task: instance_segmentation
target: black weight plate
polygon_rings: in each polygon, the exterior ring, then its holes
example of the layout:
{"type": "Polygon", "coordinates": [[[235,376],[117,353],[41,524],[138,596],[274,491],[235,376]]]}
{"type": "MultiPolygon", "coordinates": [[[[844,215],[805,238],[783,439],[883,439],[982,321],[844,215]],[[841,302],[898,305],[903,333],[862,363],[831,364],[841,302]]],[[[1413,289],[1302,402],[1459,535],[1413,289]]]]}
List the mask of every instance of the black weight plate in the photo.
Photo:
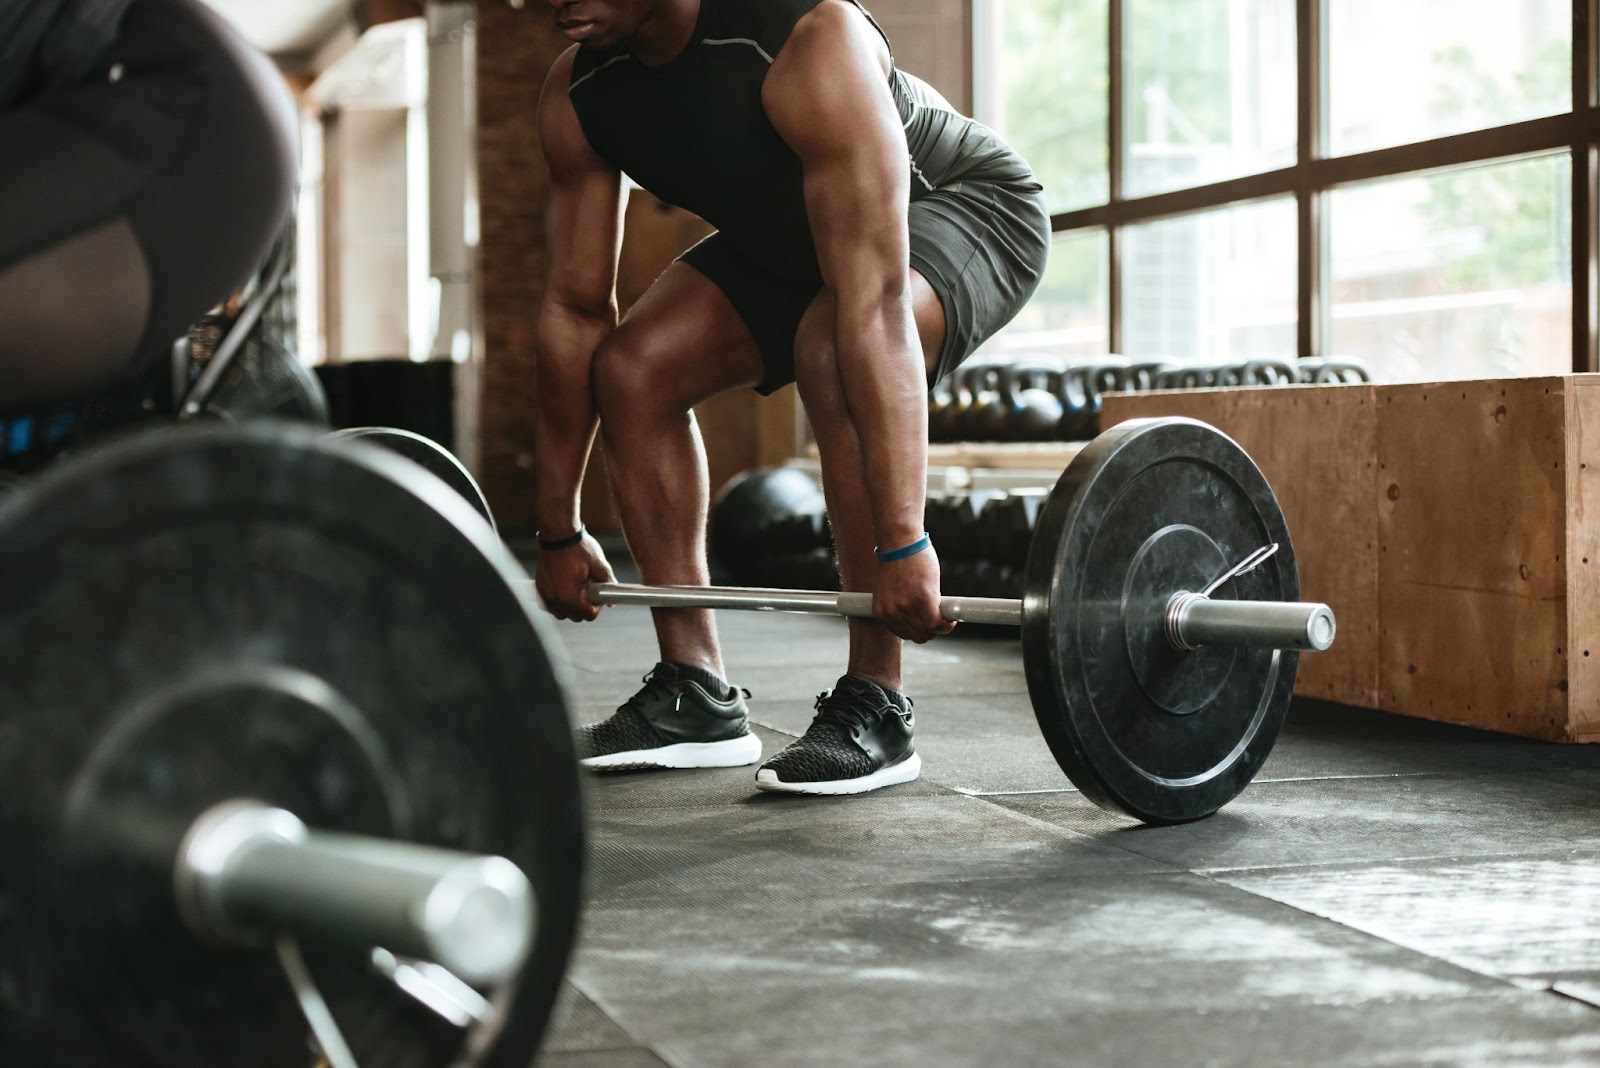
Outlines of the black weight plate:
{"type": "Polygon", "coordinates": [[[308,1064],[307,1027],[270,950],[216,947],[190,935],[175,913],[170,869],[177,836],[200,811],[228,797],[250,797],[294,811],[311,827],[383,835],[511,858],[528,876],[538,898],[538,939],[521,977],[485,993],[495,1007],[489,1022],[459,1031],[376,973],[366,951],[304,944],[309,967],[360,1064],[406,1068],[452,1064],[527,1068],[539,1045],[574,940],[584,848],[581,793],[555,638],[487,524],[445,484],[384,451],[285,427],[210,425],[158,431],[58,465],[0,508],[0,974],[0,1050],[34,1068],[119,1065],[251,1068],[308,1064]]]}
{"type": "Polygon", "coordinates": [[[1212,596],[1259,600],[1299,600],[1294,550],[1277,500],[1257,466],[1234,441],[1206,424],[1187,419],[1130,420],[1097,437],[1066,469],[1042,511],[1027,565],[1023,634],[1026,673],[1036,717],[1056,759],[1073,783],[1095,802],[1152,823],[1177,823],[1202,818],[1221,808],[1250,782],[1275,742],[1291,697],[1298,659],[1294,652],[1210,647],[1185,653],[1171,648],[1160,631],[1167,602],[1176,591],[1198,591],[1257,548],[1276,542],[1280,549],[1264,565],[1229,582],[1212,596]]]}
{"type": "Polygon", "coordinates": [[[420,465],[449,485],[465,499],[493,526],[494,519],[487,501],[480,487],[465,466],[447,449],[427,437],[405,430],[387,427],[356,427],[333,432],[335,438],[359,440],[382,446],[420,465]]]}

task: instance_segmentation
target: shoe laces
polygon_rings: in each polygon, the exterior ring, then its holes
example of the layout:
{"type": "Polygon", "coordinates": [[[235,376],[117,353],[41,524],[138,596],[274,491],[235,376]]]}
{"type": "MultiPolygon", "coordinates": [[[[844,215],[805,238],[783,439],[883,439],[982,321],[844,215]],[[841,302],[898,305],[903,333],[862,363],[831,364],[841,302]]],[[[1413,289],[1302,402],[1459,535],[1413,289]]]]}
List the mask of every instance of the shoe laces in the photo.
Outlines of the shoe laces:
{"type": "MultiPolygon", "coordinates": [[[[682,691],[680,684],[685,681],[668,669],[658,665],[640,679],[644,686],[620,706],[619,710],[642,716],[641,707],[646,701],[663,692],[670,693],[674,696],[674,711],[681,707],[682,691]]],[[[750,690],[740,687],[734,687],[734,693],[748,699],[752,696],[750,690]]]]}
{"type": "Polygon", "coordinates": [[[648,702],[658,696],[667,693],[673,694],[677,703],[681,703],[681,690],[674,690],[674,686],[679,680],[665,669],[657,666],[640,679],[644,686],[619,707],[618,712],[627,712],[643,718],[642,707],[648,702]]]}
{"type": "Polygon", "coordinates": [[[904,715],[899,708],[889,701],[875,702],[862,696],[842,694],[837,690],[818,693],[813,706],[817,713],[817,722],[835,725],[852,733],[856,728],[867,729],[886,711],[904,715]]]}

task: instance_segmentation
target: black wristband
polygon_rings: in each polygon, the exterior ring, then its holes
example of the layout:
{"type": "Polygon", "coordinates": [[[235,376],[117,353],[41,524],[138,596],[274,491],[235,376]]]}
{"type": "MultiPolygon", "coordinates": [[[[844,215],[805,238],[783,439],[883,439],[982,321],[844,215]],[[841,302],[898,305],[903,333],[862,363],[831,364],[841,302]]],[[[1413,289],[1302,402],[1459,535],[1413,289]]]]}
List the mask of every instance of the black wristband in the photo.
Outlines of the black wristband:
{"type": "Polygon", "coordinates": [[[552,551],[561,550],[572,547],[578,544],[584,539],[586,531],[581,523],[573,534],[560,538],[546,541],[541,537],[538,541],[538,548],[542,551],[552,551]]]}

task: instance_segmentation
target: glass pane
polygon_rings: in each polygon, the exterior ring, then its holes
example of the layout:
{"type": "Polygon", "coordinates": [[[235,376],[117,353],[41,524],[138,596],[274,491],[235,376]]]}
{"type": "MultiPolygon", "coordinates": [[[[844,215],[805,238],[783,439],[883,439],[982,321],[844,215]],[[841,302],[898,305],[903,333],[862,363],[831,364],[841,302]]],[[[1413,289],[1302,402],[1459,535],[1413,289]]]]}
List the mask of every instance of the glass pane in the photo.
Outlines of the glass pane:
{"type": "Polygon", "coordinates": [[[1108,0],[982,0],[980,36],[984,43],[979,67],[978,118],[1001,133],[1029,160],[1045,189],[1052,213],[1104,204],[1109,198],[1108,130],[1108,0]]]}
{"type": "Polygon", "coordinates": [[[1282,198],[1129,226],[1124,232],[1122,255],[1123,287],[1123,348],[1128,357],[1212,360],[1296,356],[1297,345],[1297,217],[1293,198],[1282,198]]]}
{"type": "Polygon", "coordinates": [[[1033,298],[1011,323],[983,347],[986,354],[1038,352],[1060,357],[1104,356],[1109,348],[1108,236],[1105,230],[1063,232],[1054,239],[1045,277],[1033,298]]]}
{"type": "Polygon", "coordinates": [[[1126,0],[1126,127],[1125,193],[1132,197],[1293,165],[1296,157],[1296,29],[1294,0],[1126,0]]]}
{"type": "Polygon", "coordinates": [[[1329,154],[1343,154],[1437,137],[1571,110],[1571,0],[1328,0],[1329,154]]]}
{"type": "Polygon", "coordinates": [[[1570,155],[1564,154],[1388,181],[1333,191],[1329,196],[1333,352],[1365,359],[1381,381],[1410,381],[1563,373],[1571,368],[1571,320],[1570,155]]]}

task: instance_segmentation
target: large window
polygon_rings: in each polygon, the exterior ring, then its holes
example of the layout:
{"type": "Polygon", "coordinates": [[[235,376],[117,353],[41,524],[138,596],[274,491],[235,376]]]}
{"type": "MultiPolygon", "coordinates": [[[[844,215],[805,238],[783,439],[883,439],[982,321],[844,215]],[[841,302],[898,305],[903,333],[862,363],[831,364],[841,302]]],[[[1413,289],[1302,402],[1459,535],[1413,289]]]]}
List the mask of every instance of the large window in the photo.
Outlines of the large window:
{"type": "Polygon", "coordinates": [[[1138,358],[1191,357],[1213,360],[1262,356],[1293,357],[1295,344],[1295,214],[1293,200],[1283,199],[1219,209],[1128,226],[1121,259],[1125,315],[1122,352],[1138,358]]]}
{"type": "Polygon", "coordinates": [[[1009,340],[1019,351],[1051,353],[1074,358],[1102,356],[1109,350],[1109,319],[1108,237],[1104,229],[1067,232],[1056,237],[1044,279],[1032,300],[1016,319],[1011,330],[995,346],[1002,350],[1009,340]]]}
{"type": "Polygon", "coordinates": [[[977,116],[1005,134],[1031,161],[1050,195],[1058,260],[1036,299],[990,348],[1086,355],[1086,345],[1136,358],[1205,359],[1333,355],[1360,358],[1384,381],[1539,374],[1595,369],[1595,314],[1585,296],[1594,288],[1596,151],[1600,146],[1600,109],[1594,105],[1595,40],[1573,42],[1573,26],[1588,26],[1590,0],[977,0],[977,116]]]}
{"type": "Polygon", "coordinates": [[[993,127],[1004,130],[1010,142],[1030,160],[1045,186],[1051,211],[1060,212],[1102,203],[1109,195],[1107,0],[990,0],[982,5],[979,65],[989,73],[980,89],[982,117],[993,127]]]}
{"type": "Polygon", "coordinates": [[[1429,139],[1566,111],[1571,107],[1572,0],[1327,0],[1329,93],[1328,98],[1329,150],[1341,154],[1429,139]]]}
{"type": "Polygon", "coordinates": [[[1296,151],[1294,0],[1125,0],[1125,127],[1124,186],[1130,197],[1287,166],[1294,162],[1296,151]]]}
{"type": "Polygon", "coordinates": [[[1378,181],[1337,189],[1330,196],[1332,343],[1334,353],[1364,356],[1398,381],[1565,372],[1571,363],[1570,206],[1571,157],[1563,155],[1378,181]]]}

